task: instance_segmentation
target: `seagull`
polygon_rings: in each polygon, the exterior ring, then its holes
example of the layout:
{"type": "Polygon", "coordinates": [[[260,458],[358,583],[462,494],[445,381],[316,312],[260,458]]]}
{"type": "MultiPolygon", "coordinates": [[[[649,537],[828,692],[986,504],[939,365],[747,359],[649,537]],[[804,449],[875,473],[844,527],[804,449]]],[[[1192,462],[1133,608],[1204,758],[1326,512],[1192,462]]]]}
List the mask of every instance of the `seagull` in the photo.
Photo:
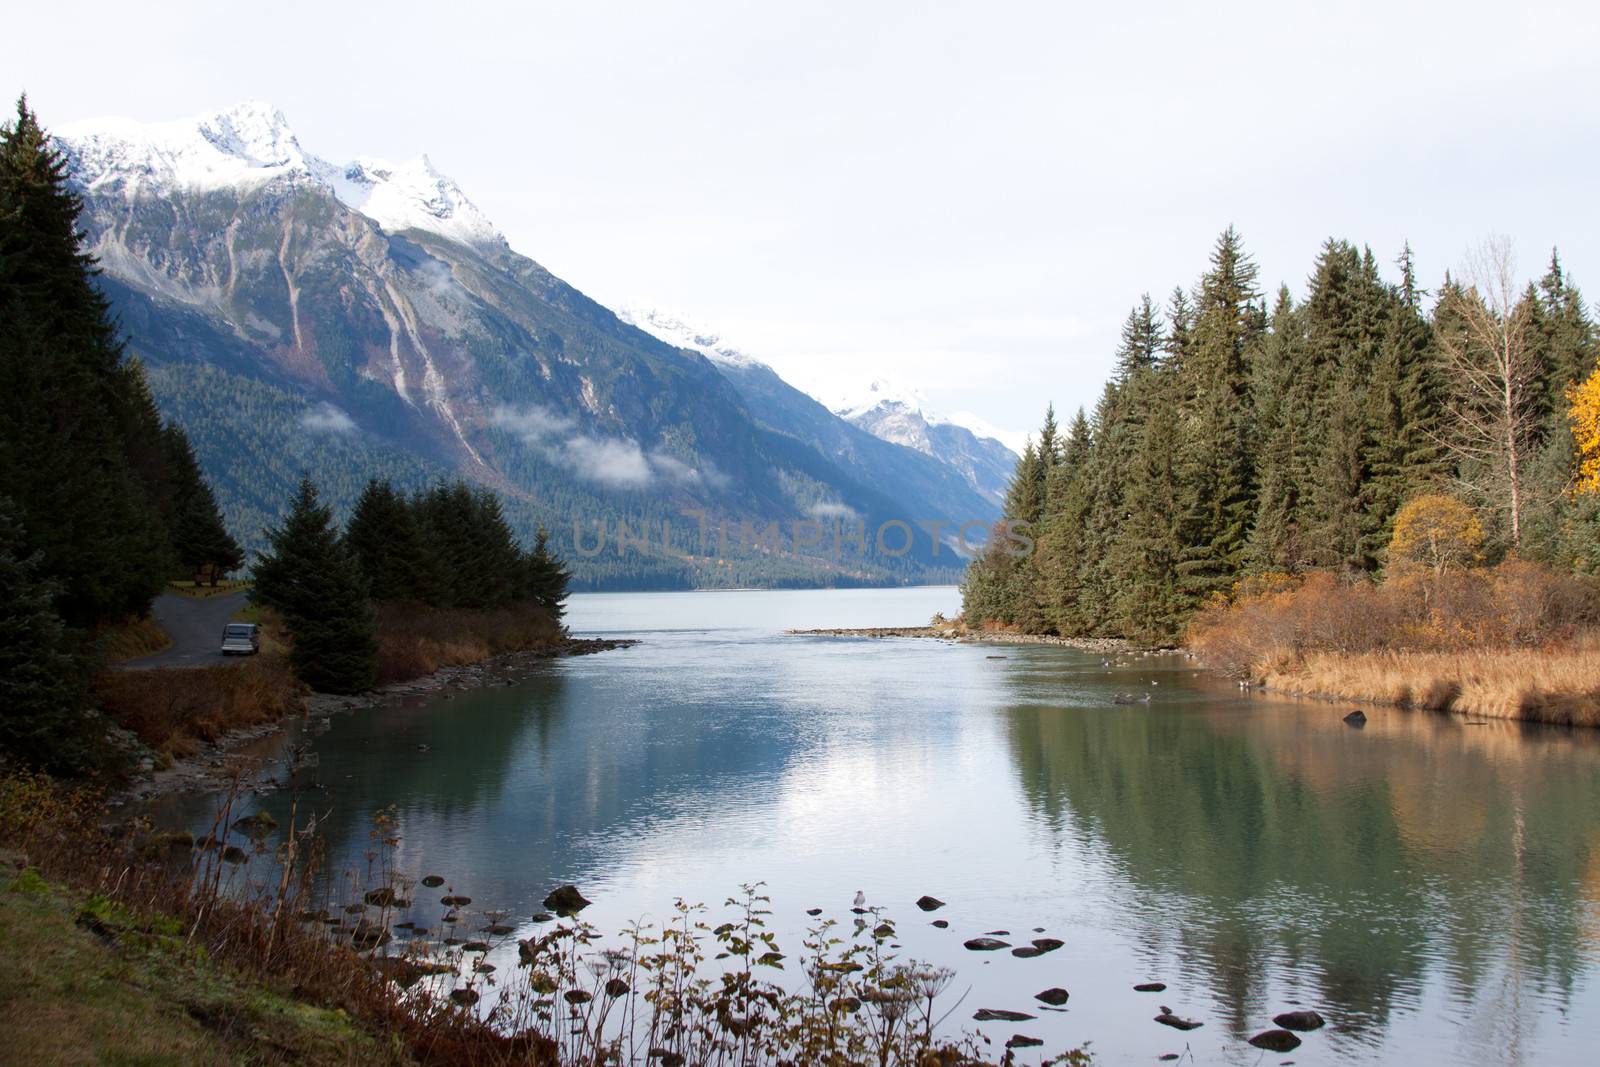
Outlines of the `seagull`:
{"type": "Polygon", "coordinates": [[[853,900],[853,906],[856,908],[864,908],[866,904],[866,899],[863,891],[858,889],[853,900]]]}

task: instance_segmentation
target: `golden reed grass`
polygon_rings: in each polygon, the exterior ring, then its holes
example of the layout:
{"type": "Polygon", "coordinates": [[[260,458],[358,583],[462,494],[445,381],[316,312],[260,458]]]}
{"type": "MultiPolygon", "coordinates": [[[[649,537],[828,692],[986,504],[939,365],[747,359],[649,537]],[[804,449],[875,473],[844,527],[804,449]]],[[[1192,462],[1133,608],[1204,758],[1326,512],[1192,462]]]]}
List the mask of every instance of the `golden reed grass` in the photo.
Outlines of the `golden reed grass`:
{"type": "Polygon", "coordinates": [[[1438,575],[1402,574],[1379,585],[1365,580],[1343,581],[1323,572],[1302,577],[1264,576],[1241,583],[1232,596],[1207,606],[1192,624],[1185,642],[1207,665],[1275,690],[1340,699],[1453,711],[1480,716],[1600,727],[1600,590],[1591,579],[1565,574],[1539,564],[1511,560],[1492,568],[1438,575]]]}
{"type": "Polygon", "coordinates": [[[1273,690],[1331,696],[1351,700],[1459,712],[1479,717],[1527,720],[1579,726],[1600,726],[1600,641],[1591,636],[1575,645],[1537,649],[1483,649],[1449,652],[1311,653],[1292,665],[1263,670],[1258,681],[1273,690]]]}

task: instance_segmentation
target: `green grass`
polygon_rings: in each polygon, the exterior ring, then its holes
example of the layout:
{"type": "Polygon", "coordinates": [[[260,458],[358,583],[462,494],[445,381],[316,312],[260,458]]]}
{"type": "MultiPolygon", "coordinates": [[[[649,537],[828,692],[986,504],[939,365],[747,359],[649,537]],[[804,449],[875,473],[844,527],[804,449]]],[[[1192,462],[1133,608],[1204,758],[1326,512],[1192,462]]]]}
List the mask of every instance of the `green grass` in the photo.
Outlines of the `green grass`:
{"type": "Polygon", "coordinates": [[[343,1013],[315,1007],[236,977],[183,939],[181,926],[169,916],[138,916],[101,897],[75,897],[9,860],[0,860],[0,1028],[17,1039],[0,1043],[0,1064],[60,1065],[103,1064],[131,1067],[201,1064],[399,1064],[411,1061],[352,1024],[343,1013]]]}

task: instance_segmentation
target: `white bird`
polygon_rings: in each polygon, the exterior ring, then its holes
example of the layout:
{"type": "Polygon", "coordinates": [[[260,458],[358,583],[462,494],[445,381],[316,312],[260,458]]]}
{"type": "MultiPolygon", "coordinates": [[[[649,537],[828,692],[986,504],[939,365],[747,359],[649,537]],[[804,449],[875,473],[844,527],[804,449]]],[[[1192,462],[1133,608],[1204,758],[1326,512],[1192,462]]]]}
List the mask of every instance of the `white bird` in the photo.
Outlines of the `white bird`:
{"type": "Polygon", "coordinates": [[[856,908],[864,908],[866,904],[866,899],[863,891],[858,889],[854,897],[853,906],[856,908]]]}

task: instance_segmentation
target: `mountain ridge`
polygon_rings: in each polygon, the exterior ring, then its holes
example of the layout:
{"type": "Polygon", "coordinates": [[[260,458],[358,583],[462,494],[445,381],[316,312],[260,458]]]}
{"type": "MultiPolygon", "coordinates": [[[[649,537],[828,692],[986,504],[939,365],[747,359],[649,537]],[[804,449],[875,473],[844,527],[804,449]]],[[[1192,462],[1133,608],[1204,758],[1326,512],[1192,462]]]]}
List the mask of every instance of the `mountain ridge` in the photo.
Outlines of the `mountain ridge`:
{"type": "MultiPolygon", "coordinates": [[[[218,426],[195,436],[203,465],[237,472],[218,487],[229,515],[271,518],[291,461],[315,469],[332,462],[335,506],[346,503],[364,472],[404,468],[410,480],[461,473],[510,495],[520,533],[545,523],[584,578],[603,583],[627,572],[651,583],[746,584],[762,568],[789,582],[898,581],[948,578],[956,562],[930,541],[900,556],[841,560],[760,547],[749,561],[730,561],[698,544],[647,562],[584,558],[577,541],[588,521],[659,527],[662,541],[685,541],[682,516],[699,512],[725,524],[790,523],[823,514],[854,516],[869,526],[955,506],[962,522],[987,503],[957,494],[934,506],[865,465],[841,461],[809,439],[766,424],[713,360],[637,329],[512,248],[451,181],[422,157],[407,169],[364,160],[339,170],[305,151],[279,111],[254,103],[182,124],[78,123],[57,135],[84,200],[88,249],[100,259],[105,287],[129,332],[129,350],[153,367],[152,384],[163,407],[218,426]],[[226,452],[235,439],[272,453],[272,478],[250,480],[226,452]],[[203,380],[207,396],[183,396],[203,380]],[[272,426],[248,424],[246,408],[272,426]]],[[[930,464],[903,458],[923,487],[940,487],[945,476],[930,464]]]]}

